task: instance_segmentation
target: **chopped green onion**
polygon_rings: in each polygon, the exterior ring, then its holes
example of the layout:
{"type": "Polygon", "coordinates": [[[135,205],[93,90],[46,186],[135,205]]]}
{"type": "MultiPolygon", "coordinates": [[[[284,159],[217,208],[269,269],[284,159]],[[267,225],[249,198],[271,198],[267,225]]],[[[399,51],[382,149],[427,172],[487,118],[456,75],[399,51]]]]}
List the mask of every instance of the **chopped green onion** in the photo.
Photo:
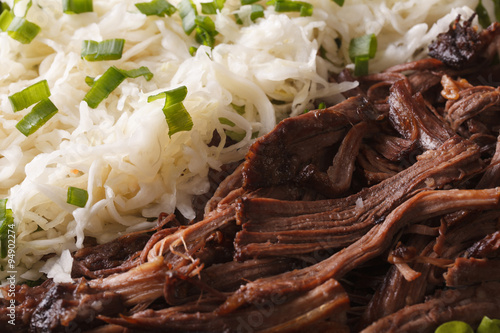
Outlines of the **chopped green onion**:
{"type": "Polygon", "coordinates": [[[86,76],[85,79],[85,83],[90,87],[92,87],[94,85],[95,81],[95,79],[89,76],[86,76]]]}
{"type": "Polygon", "coordinates": [[[9,36],[23,44],[28,44],[37,36],[41,29],[38,25],[27,20],[23,17],[14,17],[6,30],[9,36]]]}
{"type": "Polygon", "coordinates": [[[496,319],[490,319],[489,317],[485,316],[484,316],[480,324],[477,329],[477,333],[500,333],[500,320],[496,319]]]}
{"type": "Polygon", "coordinates": [[[311,16],[313,12],[313,8],[312,4],[306,2],[298,1],[276,0],[274,2],[276,12],[300,12],[300,16],[311,16]]]}
{"type": "Polygon", "coordinates": [[[196,32],[195,39],[199,44],[210,46],[208,47],[213,47],[215,43],[215,36],[219,33],[215,29],[215,25],[213,21],[210,17],[206,16],[202,16],[198,15],[195,19],[196,29],[195,27],[196,32]]]}
{"type": "Polygon", "coordinates": [[[182,20],[182,26],[186,34],[189,35],[195,29],[196,25],[195,21],[197,14],[196,8],[195,7],[191,0],[183,0],[178,4],[178,8],[180,16],[182,20]]]}
{"type": "Polygon", "coordinates": [[[47,81],[48,80],[42,80],[8,97],[15,112],[22,110],[42,100],[47,98],[51,95],[47,81]]]}
{"type": "Polygon", "coordinates": [[[224,125],[228,125],[232,127],[235,126],[235,123],[228,119],[224,117],[219,117],[219,122],[224,125]]]}
{"type": "Polygon", "coordinates": [[[161,99],[165,98],[165,102],[164,107],[167,107],[175,104],[180,103],[184,100],[187,95],[187,89],[184,85],[180,87],[176,88],[168,91],[162,92],[156,95],[149,96],[147,101],[148,103],[161,99]]]}
{"type": "Polygon", "coordinates": [[[479,1],[475,9],[476,14],[477,13],[479,24],[484,28],[488,27],[491,23],[488,13],[482,2],[482,0],[479,0],[479,1]]]}
{"type": "Polygon", "coordinates": [[[219,33],[215,29],[215,25],[213,21],[210,17],[206,16],[197,16],[195,19],[196,26],[195,30],[196,30],[195,40],[202,45],[206,45],[210,47],[213,47],[215,43],[215,36],[219,33]]]}
{"type": "Polygon", "coordinates": [[[500,0],[493,0],[494,8],[494,12],[495,18],[497,22],[500,22],[500,0]]]}
{"type": "Polygon", "coordinates": [[[369,66],[369,57],[365,56],[356,56],[354,62],[355,66],[354,71],[354,75],[357,76],[367,75],[368,74],[369,66]]]}
{"type": "Polygon", "coordinates": [[[215,44],[215,40],[214,35],[205,29],[199,26],[196,26],[195,32],[196,30],[195,40],[199,43],[206,46],[213,47],[215,44]]]}
{"type": "Polygon", "coordinates": [[[63,0],[62,2],[63,12],[67,14],[76,14],[88,12],[93,12],[93,1],[91,0],[63,0]]]}
{"type": "Polygon", "coordinates": [[[163,110],[169,129],[168,135],[171,137],[174,134],[181,131],[188,131],[192,129],[193,125],[192,119],[182,103],[187,95],[187,89],[185,86],[181,86],[172,90],[166,91],[153,96],[149,96],[148,103],[165,97],[165,102],[163,110]]]}
{"type": "Polygon", "coordinates": [[[165,15],[171,16],[176,10],[175,6],[174,6],[165,0],[154,0],[150,2],[144,2],[135,4],[135,5],[141,13],[150,16],[155,15],[160,17],[165,15]]]}
{"type": "Polygon", "coordinates": [[[365,35],[361,37],[352,39],[349,46],[349,56],[355,64],[355,75],[364,75],[368,74],[368,65],[369,59],[374,58],[377,50],[377,37],[373,34],[365,35]]]}
{"type": "Polygon", "coordinates": [[[260,0],[242,0],[240,1],[241,5],[248,5],[253,4],[259,1],[260,0]]]}
{"type": "Polygon", "coordinates": [[[27,136],[31,135],[43,125],[58,112],[57,107],[49,100],[51,99],[46,98],[41,101],[33,107],[33,109],[16,124],[16,128],[23,134],[27,136]]]}
{"type": "Polygon", "coordinates": [[[95,80],[93,85],[89,91],[88,91],[83,100],[92,108],[96,108],[104,99],[108,97],[110,93],[118,87],[123,81],[127,77],[117,68],[113,66],[106,70],[103,74],[98,80],[95,80]]]}
{"type": "Polygon", "coordinates": [[[264,10],[263,6],[256,4],[252,4],[251,7],[251,13],[250,17],[252,21],[254,21],[258,18],[264,17],[264,10]]]}
{"type": "Polygon", "coordinates": [[[0,199],[0,234],[3,234],[2,235],[6,233],[8,228],[8,224],[12,222],[11,220],[12,218],[12,210],[6,208],[7,199],[0,199]]]}
{"type": "MultiPolygon", "coordinates": [[[[264,17],[264,7],[258,4],[251,4],[251,10],[250,17],[251,21],[254,21],[259,18],[264,17]]],[[[243,24],[243,22],[237,13],[236,15],[235,13],[236,21],[239,24],[243,24]]]]}
{"type": "Polygon", "coordinates": [[[333,0],[333,2],[334,2],[341,7],[344,5],[344,0],[333,0]]]}
{"type": "Polygon", "coordinates": [[[80,207],[85,207],[86,204],[88,200],[88,192],[84,189],[79,188],[70,186],[68,189],[67,194],[67,203],[80,207]]]}
{"type": "Polygon", "coordinates": [[[223,7],[225,3],[225,0],[215,0],[211,2],[203,2],[201,3],[202,11],[203,14],[207,14],[208,15],[217,13],[217,10],[221,10],[223,7]]]}
{"type": "Polygon", "coordinates": [[[374,58],[377,48],[377,40],[374,34],[366,35],[357,38],[351,39],[349,47],[349,56],[353,62],[355,57],[362,56],[366,56],[370,58],[374,58]]]}
{"type": "Polygon", "coordinates": [[[210,17],[206,16],[202,16],[198,15],[197,17],[196,15],[195,21],[196,25],[206,30],[211,33],[216,34],[217,34],[216,30],[215,29],[215,25],[213,21],[210,17]]]}
{"type": "Polygon", "coordinates": [[[235,104],[232,103],[231,105],[234,110],[240,115],[246,114],[245,113],[245,105],[239,106],[235,104]]]}
{"type": "Polygon", "coordinates": [[[238,142],[244,139],[246,135],[246,133],[244,132],[238,132],[230,130],[225,130],[224,133],[234,141],[238,142]]]}
{"type": "Polygon", "coordinates": [[[194,56],[196,53],[198,49],[197,47],[192,46],[189,48],[189,52],[191,56],[194,56]]]}
{"type": "Polygon", "coordinates": [[[466,323],[462,321],[451,321],[440,325],[435,331],[435,333],[474,333],[474,331],[471,326],[466,323]]]}
{"type": "Polygon", "coordinates": [[[206,3],[201,3],[201,10],[203,14],[207,14],[208,15],[217,13],[217,8],[215,3],[213,2],[210,2],[206,3]]]}
{"type": "Polygon", "coordinates": [[[9,10],[3,10],[3,11],[0,15],[0,30],[5,31],[3,32],[7,31],[7,30],[11,23],[14,18],[14,14],[9,10]]]}
{"type": "Polygon", "coordinates": [[[124,39],[109,39],[101,42],[97,42],[92,40],[84,40],[82,43],[81,57],[88,61],[116,60],[121,58],[125,41],[124,39]]]}
{"type": "Polygon", "coordinates": [[[323,102],[322,102],[318,105],[318,109],[325,109],[326,108],[326,104],[323,102]]]}
{"type": "Polygon", "coordinates": [[[153,75],[149,69],[148,67],[143,66],[139,67],[140,68],[129,70],[121,70],[124,75],[128,78],[136,78],[140,76],[142,76],[147,80],[145,81],[150,81],[153,77],[153,75]]]}
{"type": "MultiPolygon", "coordinates": [[[[26,17],[27,14],[32,5],[32,0],[27,0],[29,1],[23,0],[14,0],[13,4],[13,8],[17,7],[19,7],[18,3],[22,3],[19,5],[23,6],[24,4],[24,8],[21,7],[21,9],[24,9],[24,14],[20,17],[26,17]]],[[[19,13],[19,12],[18,8],[16,8],[16,12],[19,13]]]]}
{"type": "Polygon", "coordinates": [[[97,81],[89,77],[86,77],[85,81],[91,88],[84,97],[84,99],[91,108],[95,108],[114,90],[127,78],[136,78],[143,75],[148,82],[153,76],[147,67],[141,67],[137,69],[129,70],[128,71],[119,69],[112,65],[97,81]]]}
{"type": "Polygon", "coordinates": [[[191,130],[193,126],[193,123],[190,115],[187,111],[182,103],[178,103],[164,108],[163,111],[166,118],[169,129],[168,135],[171,137],[174,134],[178,132],[191,130]]]}
{"type": "Polygon", "coordinates": [[[1,13],[6,10],[9,11],[10,11],[10,8],[8,4],[4,2],[1,2],[0,0],[0,13],[1,13]]]}
{"type": "Polygon", "coordinates": [[[0,257],[3,258],[7,257],[8,251],[8,241],[9,229],[14,229],[14,222],[12,212],[12,210],[6,208],[7,199],[0,199],[0,257]]]}

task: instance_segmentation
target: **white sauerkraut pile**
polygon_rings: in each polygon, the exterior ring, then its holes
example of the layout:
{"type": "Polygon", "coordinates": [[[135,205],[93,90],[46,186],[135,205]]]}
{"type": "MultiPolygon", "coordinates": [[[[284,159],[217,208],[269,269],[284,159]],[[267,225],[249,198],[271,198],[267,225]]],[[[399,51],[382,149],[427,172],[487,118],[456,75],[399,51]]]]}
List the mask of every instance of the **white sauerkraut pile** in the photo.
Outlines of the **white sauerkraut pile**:
{"type": "MultiPolygon", "coordinates": [[[[208,190],[208,168],[218,169],[223,164],[243,158],[252,140],[253,133],[264,134],[272,129],[277,120],[314,108],[320,100],[328,105],[342,99],[340,93],[353,87],[355,83],[331,84],[327,78],[349,64],[348,45],[352,38],[374,33],[378,40],[378,52],[370,63],[370,71],[380,71],[389,66],[424,56],[429,42],[439,33],[445,31],[458,13],[469,18],[478,1],[451,0],[372,1],[346,0],[342,8],[330,0],[312,0],[313,16],[301,17],[296,13],[276,13],[273,6],[259,1],[265,8],[264,17],[251,22],[249,6],[241,6],[240,0],[227,0],[222,10],[211,16],[218,32],[214,49],[198,45],[192,35],[185,35],[177,12],[170,17],[146,16],[138,11],[133,0],[94,0],[94,12],[72,15],[62,13],[61,0],[34,0],[26,18],[41,27],[41,33],[29,44],[22,44],[0,32],[0,198],[8,198],[7,205],[13,212],[16,229],[16,264],[19,279],[37,280],[45,273],[59,281],[68,279],[72,259],[67,253],[81,248],[85,237],[94,237],[101,244],[124,233],[150,227],[161,212],[171,213],[177,208],[187,219],[194,218],[191,198],[208,190]],[[7,97],[41,80],[48,80],[52,100],[59,112],[31,136],[26,137],[14,127],[27,111],[14,112],[7,97]],[[85,82],[86,76],[97,77],[112,65],[125,70],[146,66],[155,76],[148,82],[143,77],[127,79],[94,110],[82,99],[90,88],[85,82]],[[193,129],[168,136],[168,125],[162,111],[163,100],[147,103],[148,96],[186,85],[188,92],[184,104],[194,123],[193,129]],[[120,60],[90,62],[80,58],[82,40],[100,40],[125,38],[124,54],[120,60]],[[65,203],[68,186],[86,189],[90,195],[86,206],[81,208],[65,203]],[[242,140],[227,147],[225,129],[245,133],[242,140]],[[219,145],[209,146],[215,130],[222,137],[219,145]],[[191,46],[200,47],[193,57],[188,50],[191,46]],[[235,23],[235,12],[243,20],[243,25],[235,23]],[[234,125],[220,122],[220,118],[228,118],[234,125]]],[[[0,280],[4,279],[8,273],[1,271],[0,280]]],[[[201,13],[200,1],[193,0],[201,13]]]]}

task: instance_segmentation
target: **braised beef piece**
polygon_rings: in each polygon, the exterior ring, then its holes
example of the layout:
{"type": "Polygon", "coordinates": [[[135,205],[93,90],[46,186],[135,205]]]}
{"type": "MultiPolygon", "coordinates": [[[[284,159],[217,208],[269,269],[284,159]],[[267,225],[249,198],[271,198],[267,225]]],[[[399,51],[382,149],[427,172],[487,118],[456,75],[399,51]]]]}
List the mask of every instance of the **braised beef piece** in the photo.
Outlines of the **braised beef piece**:
{"type": "Polygon", "coordinates": [[[434,296],[429,298],[425,302],[406,307],[396,312],[377,321],[362,331],[362,333],[394,332],[415,332],[430,333],[434,332],[439,325],[446,322],[455,320],[468,322],[475,328],[485,315],[491,318],[496,318],[500,312],[500,298],[497,297],[500,293],[500,282],[492,282],[490,283],[484,283],[478,286],[471,286],[464,289],[453,289],[438,291],[434,296]]]}
{"type": "Polygon", "coordinates": [[[453,264],[444,275],[447,287],[458,287],[477,284],[478,283],[492,281],[500,281],[500,260],[492,259],[484,259],[468,258],[458,257],[453,264]]]}
{"type": "Polygon", "coordinates": [[[65,332],[72,328],[87,329],[103,324],[96,317],[100,315],[117,315],[124,311],[124,305],[119,294],[108,291],[100,292],[87,286],[84,280],[80,282],[68,283],[57,283],[52,286],[44,296],[35,309],[31,317],[29,331],[32,332],[65,332]]]}
{"type": "MultiPolygon", "coordinates": [[[[122,265],[127,260],[132,259],[142,250],[149,239],[150,235],[141,232],[122,236],[110,242],[92,247],[87,247],[77,251],[73,255],[74,260],[73,263],[72,277],[75,278],[85,276],[93,278],[110,274],[121,270],[111,270],[122,265]]],[[[133,265],[123,270],[127,270],[133,266],[133,265]]]]}
{"type": "Polygon", "coordinates": [[[281,295],[302,290],[307,290],[330,278],[338,279],[361,264],[382,254],[390,245],[396,234],[403,228],[410,224],[461,209],[472,209],[487,210],[500,208],[500,188],[494,188],[485,190],[448,190],[426,191],[419,192],[393,210],[381,223],[374,226],[355,242],[332,255],[323,261],[299,270],[295,270],[268,278],[261,279],[248,283],[232,294],[218,310],[222,314],[229,313],[246,304],[261,301],[273,293],[277,293],[281,295]]]}
{"type": "Polygon", "coordinates": [[[440,60],[448,66],[459,69],[470,67],[476,63],[480,57],[483,51],[488,45],[482,40],[479,32],[472,26],[472,22],[475,16],[473,15],[466,21],[460,24],[460,16],[457,17],[455,21],[450,27],[449,32],[439,34],[436,40],[429,45],[429,56],[440,60]]]}
{"type": "Polygon", "coordinates": [[[113,318],[103,316],[99,317],[109,323],[121,325],[128,328],[145,331],[180,332],[219,332],[228,331],[232,332],[257,330],[274,332],[299,331],[310,331],[310,326],[315,327],[320,319],[329,318],[330,327],[346,330],[345,321],[345,312],[349,306],[349,298],[338,281],[331,279],[313,289],[297,295],[283,295],[277,294],[265,301],[253,304],[249,307],[226,315],[219,315],[215,310],[218,302],[209,299],[156,311],[146,310],[135,314],[129,317],[113,318]]]}
{"type": "Polygon", "coordinates": [[[472,246],[467,250],[467,257],[470,258],[476,257],[477,258],[489,258],[491,257],[496,258],[500,258],[500,231],[496,231],[493,233],[488,235],[482,239],[478,241],[472,246]]]}
{"type": "Polygon", "coordinates": [[[254,190],[260,188],[284,184],[295,180],[302,170],[313,158],[322,158],[325,150],[341,140],[351,126],[362,121],[368,121],[377,119],[379,115],[364,97],[353,97],[330,108],[312,111],[296,117],[286,119],[279,123],[273,131],[258,139],[251,147],[246,156],[246,162],[243,168],[243,187],[248,190],[254,190]]]}

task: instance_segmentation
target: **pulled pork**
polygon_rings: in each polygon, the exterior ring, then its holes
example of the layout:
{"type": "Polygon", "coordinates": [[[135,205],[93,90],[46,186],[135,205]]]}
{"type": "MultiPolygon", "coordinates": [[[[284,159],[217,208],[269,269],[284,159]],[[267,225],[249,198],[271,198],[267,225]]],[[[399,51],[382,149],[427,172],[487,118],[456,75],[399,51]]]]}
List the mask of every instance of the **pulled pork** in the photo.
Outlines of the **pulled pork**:
{"type": "MultiPolygon", "coordinates": [[[[270,133],[256,140],[242,164],[228,168],[234,172],[222,178],[213,171],[210,178],[218,185],[194,221],[186,223],[173,214],[160,216],[155,229],[123,236],[107,244],[90,246],[74,253],[73,283],[55,283],[49,279],[38,287],[17,286],[16,296],[16,326],[7,325],[9,297],[0,299],[0,322],[5,331],[30,332],[63,332],[75,329],[85,332],[281,332],[304,331],[365,332],[433,332],[442,322],[463,319],[476,326],[483,316],[498,317],[500,313],[500,135],[500,92],[494,82],[486,83],[479,73],[498,70],[491,64],[498,40],[497,23],[481,32],[475,31],[470,19],[461,24],[458,18],[446,34],[441,35],[430,47],[431,58],[391,67],[384,72],[356,78],[361,85],[345,94],[345,102],[284,120],[270,133]]],[[[331,80],[355,80],[347,70],[331,80]]]]}

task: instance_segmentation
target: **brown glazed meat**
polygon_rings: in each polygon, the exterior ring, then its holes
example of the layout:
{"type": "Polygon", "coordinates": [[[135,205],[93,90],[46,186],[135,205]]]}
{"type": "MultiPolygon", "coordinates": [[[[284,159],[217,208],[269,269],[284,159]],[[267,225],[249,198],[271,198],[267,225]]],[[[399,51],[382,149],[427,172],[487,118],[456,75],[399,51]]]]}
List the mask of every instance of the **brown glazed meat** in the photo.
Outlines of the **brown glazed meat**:
{"type": "Polygon", "coordinates": [[[433,332],[440,324],[452,320],[464,320],[474,326],[485,316],[500,318],[500,116],[500,88],[480,75],[499,72],[492,62],[498,48],[497,24],[478,32],[472,25],[472,17],[462,23],[459,18],[429,48],[432,57],[394,66],[381,73],[355,78],[347,69],[331,79],[339,82],[357,80],[360,86],[346,93],[343,102],[281,121],[274,130],[255,141],[243,162],[225,167],[229,172],[211,170],[212,192],[194,200],[198,217],[189,222],[170,214],[162,214],[155,229],[124,235],[107,244],[91,244],[73,254],[73,283],[55,283],[49,279],[37,287],[16,286],[16,326],[7,325],[10,300],[6,289],[0,303],[0,324],[4,332],[94,332],[433,332]]]}

